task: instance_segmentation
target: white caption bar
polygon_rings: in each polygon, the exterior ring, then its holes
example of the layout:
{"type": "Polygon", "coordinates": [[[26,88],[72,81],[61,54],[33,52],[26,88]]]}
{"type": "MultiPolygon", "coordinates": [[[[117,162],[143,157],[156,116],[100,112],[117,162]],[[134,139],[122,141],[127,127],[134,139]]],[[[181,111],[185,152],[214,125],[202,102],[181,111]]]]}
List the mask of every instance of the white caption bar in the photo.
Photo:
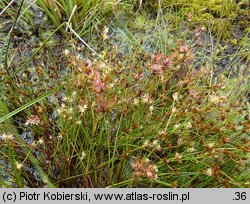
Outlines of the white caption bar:
{"type": "Polygon", "coordinates": [[[209,189],[173,189],[169,188],[153,189],[126,188],[122,189],[102,189],[104,188],[96,189],[51,189],[47,188],[31,189],[6,189],[2,188],[0,191],[0,204],[8,203],[25,204],[29,203],[31,204],[35,203],[37,204],[46,202],[46,204],[79,203],[103,203],[101,204],[110,203],[141,203],[145,204],[160,203],[168,203],[201,204],[210,204],[225,203],[230,204],[245,203],[249,203],[250,189],[235,188],[225,189],[220,188],[220,189],[213,188],[209,189]]]}

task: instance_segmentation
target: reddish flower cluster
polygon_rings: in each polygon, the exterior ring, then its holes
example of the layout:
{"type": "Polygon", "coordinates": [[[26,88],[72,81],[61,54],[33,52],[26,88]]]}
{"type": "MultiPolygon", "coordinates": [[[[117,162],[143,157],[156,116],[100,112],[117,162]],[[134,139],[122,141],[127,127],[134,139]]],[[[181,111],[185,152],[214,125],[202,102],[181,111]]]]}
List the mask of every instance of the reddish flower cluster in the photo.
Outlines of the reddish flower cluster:
{"type": "Polygon", "coordinates": [[[41,122],[38,116],[39,115],[31,115],[27,120],[25,124],[26,126],[31,124],[32,125],[39,125],[41,122]]]}
{"type": "Polygon", "coordinates": [[[136,180],[136,178],[140,178],[157,179],[158,178],[157,173],[157,167],[155,165],[149,164],[148,160],[146,159],[141,159],[137,158],[136,161],[131,164],[131,165],[134,170],[134,174],[133,175],[136,180]]]}
{"type": "Polygon", "coordinates": [[[94,70],[93,71],[93,77],[92,86],[95,91],[99,93],[103,92],[105,87],[105,84],[101,81],[100,74],[98,71],[94,70]]]}
{"type": "Polygon", "coordinates": [[[162,75],[164,71],[172,65],[172,63],[171,56],[163,57],[162,53],[157,53],[159,54],[154,55],[152,58],[153,63],[151,67],[152,72],[153,74],[157,74],[162,75]]]}

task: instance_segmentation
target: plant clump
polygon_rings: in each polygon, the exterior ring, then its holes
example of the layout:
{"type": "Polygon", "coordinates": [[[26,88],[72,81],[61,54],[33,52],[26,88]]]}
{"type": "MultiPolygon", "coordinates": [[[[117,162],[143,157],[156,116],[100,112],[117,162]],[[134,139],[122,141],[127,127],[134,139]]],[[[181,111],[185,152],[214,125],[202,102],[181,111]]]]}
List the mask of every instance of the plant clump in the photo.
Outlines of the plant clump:
{"type": "MultiPolygon", "coordinates": [[[[85,0],[81,1],[77,0],[66,0],[68,1],[62,0],[57,1],[55,0],[38,0],[37,2],[39,6],[43,9],[45,13],[55,26],[58,27],[64,22],[68,22],[72,28],[76,30],[80,36],[84,35],[89,30],[99,23],[105,19],[102,17],[118,10],[119,7],[127,5],[119,1],[109,0],[110,1],[92,0],[85,0]]],[[[60,29],[62,33],[66,35],[66,30],[60,29]]]]}
{"type": "MultiPolygon", "coordinates": [[[[46,173],[50,181],[59,187],[105,187],[122,182],[126,186],[142,186],[149,182],[152,186],[193,187],[244,187],[248,186],[246,178],[239,176],[249,168],[248,159],[249,148],[248,131],[250,127],[249,111],[246,107],[246,102],[243,98],[236,101],[232,97],[238,92],[229,88],[227,82],[222,80],[218,83],[209,83],[209,72],[205,67],[201,67],[197,70],[192,68],[195,58],[190,47],[179,40],[175,49],[167,55],[161,53],[149,54],[136,51],[132,59],[128,58],[121,59],[116,64],[117,54],[113,53],[112,58],[105,62],[101,60],[93,61],[88,59],[78,58],[72,53],[67,53],[68,66],[73,72],[65,89],[63,98],[56,97],[58,102],[56,106],[57,117],[52,121],[41,106],[35,106],[26,120],[26,125],[37,140],[30,144],[26,144],[29,150],[36,152],[40,165],[46,173]],[[227,90],[231,89],[230,95],[227,90]]],[[[17,171],[22,170],[22,178],[27,186],[31,186],[37,183],[37,187],[47,184],[27,176],[32,173],[25,166],[33,165],[25,157],[23,152],[15,138],[5,136],[10,133],[3,133],[1,142],[3,146],[19,153],[16,159],[17,171]]]]}

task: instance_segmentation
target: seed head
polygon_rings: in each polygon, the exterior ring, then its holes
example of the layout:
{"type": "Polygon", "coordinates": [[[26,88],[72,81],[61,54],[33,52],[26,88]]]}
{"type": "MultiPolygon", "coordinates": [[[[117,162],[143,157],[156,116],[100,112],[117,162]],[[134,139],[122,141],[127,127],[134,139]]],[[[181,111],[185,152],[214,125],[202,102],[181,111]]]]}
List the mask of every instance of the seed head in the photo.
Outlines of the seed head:
{"type": "Polygon", "coordinates": [[[25,124],[27,126],[31,124],[32,125],[39,125],[41,122],[38,116],[39,115],[31,115],[27,120],[25,124]]]}

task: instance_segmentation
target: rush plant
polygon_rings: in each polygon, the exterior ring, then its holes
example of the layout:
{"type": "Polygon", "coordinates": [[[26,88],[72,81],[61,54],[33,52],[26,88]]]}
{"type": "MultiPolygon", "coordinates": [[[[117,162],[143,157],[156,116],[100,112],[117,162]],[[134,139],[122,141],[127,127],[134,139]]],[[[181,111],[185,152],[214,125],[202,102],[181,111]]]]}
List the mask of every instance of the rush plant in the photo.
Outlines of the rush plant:
{"type": "MultiPolygon", "coordinates": [[[[43,0],[37,0],[38,5],[42,8],[48,17],[56,27],[59,27],[63,22],[67,22],[77,31],[80,36],[84,35],[85,33],[97,23],[104,20],[104,16],[113,11],[116,11],[118,7],[125,4],[120,0],[117,1],[113,0],[104,1],[100,0],[43,0]]],[[[64,34],[66,34],[62,28],[61,31],[64,34]]]]}

